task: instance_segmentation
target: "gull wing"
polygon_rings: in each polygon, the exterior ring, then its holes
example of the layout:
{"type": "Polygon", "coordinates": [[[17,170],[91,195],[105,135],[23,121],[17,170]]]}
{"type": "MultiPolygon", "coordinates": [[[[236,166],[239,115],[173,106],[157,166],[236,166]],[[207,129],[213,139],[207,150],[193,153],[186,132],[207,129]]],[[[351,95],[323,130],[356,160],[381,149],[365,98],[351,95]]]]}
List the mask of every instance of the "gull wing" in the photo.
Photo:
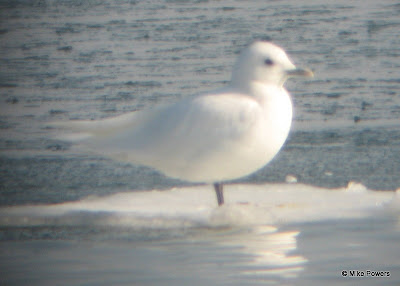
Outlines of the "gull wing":
{"type": "Polygon", "coordinates": [[[84,121],[65,123],[64,127],[87,134],[86,138],[82,142],[87,149],[116,159],[150,166],[170,176],[184,179],[188,179],[188,172],[193,172],[191,163],[195,161],[199,169],[209,167],[212,162],[225,158],[235,150],[237,154],[242,149],[250,148],[245,142],[249,138],[248,134],[254,132],[254,128],[259,122],[262,111],[257,101],[246,95],[231,93],[198,96],[184,100],[172,105],[132,113],[108,119],[96,121],[84,121]]]}

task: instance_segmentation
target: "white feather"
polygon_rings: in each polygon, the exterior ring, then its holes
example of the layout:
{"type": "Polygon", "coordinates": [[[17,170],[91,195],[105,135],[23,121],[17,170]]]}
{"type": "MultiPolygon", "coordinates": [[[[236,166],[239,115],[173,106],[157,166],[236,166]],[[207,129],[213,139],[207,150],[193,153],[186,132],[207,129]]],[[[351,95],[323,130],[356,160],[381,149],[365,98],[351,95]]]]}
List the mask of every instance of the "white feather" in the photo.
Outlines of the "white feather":
{"type": "Polygon", "coordinates": [[[239,58],[232,76],[232,83],[224,89],[182,100],[172,105],[126,114],[118,117],[96,121],[63,122],[57,125],[85,135],[82,142],[90,150],[120,160],[150,166],[172,177],[195,182],[213,182],[234,179],[250,174],[268,163],[280,149],[286,139],[290,128],[292,116],[292,104],[288,93],[282,86],[289,72],[295,70],[298,74],[310,72],[303,70],[296,70],[282,49],[270,43],[256,42],[245,50],[239,58]],[[273,65],[264,64],[266,59],[272,60],[273,65]]]}

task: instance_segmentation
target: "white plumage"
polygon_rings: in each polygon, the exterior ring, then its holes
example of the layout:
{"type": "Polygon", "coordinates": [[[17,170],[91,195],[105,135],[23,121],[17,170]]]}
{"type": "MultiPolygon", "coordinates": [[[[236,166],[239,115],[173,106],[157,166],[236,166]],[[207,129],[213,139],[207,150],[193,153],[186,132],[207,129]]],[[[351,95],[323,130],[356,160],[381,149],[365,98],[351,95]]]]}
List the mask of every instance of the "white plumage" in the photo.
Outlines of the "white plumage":
{"type": "MultiPolygon", "coordinates": [[[[120,160],[152,167],[169,176],[187,181],[215,183],[238,178],[251,174],[265,165],[277,154],[287,137],[292,119],[292,105],[289,94],[283,87],[284,81],[291,76],[312,76],[312,72],[304,69],[297,69],[291,62],[283,50],[272,43],[257,41],[245,49],[239,57],[233,71],[231,83],[223,89],[185,99],[168,106],[162,106],[99,121],[72,121],[59,124],[70,129],[88,135],[82,137],[81,143],[90,150],[120,160]]],[[[222,196],[222,186],[218,192],[216,183],[216,191],[222,196]]],[[[223,198],[218,197],[219,204],[223,204],[223,198]]]]}

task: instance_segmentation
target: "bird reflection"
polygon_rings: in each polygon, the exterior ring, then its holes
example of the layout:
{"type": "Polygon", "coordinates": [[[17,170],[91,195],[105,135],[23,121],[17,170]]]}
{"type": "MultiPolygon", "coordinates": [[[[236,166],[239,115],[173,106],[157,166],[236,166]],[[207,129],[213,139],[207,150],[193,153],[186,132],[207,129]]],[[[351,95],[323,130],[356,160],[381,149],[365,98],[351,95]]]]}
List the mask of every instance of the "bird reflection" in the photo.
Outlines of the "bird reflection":
{"type": "Polygon", "coordinates": [[[279,231],[276,227],[270,226],[257,226],[250,229],[238,231],[236,234],[231,235],[229,240],[220,241],[221,246],[230,248],[234,248],[236,252],[248,258],[237,265],[239,275],[252,276],[259,278],[265,277],[278,276],[282,278],[294,278],[304,269],[307,259],[299,255],[294,254],[297,248],[297,242],[296,238],[300,231],[279,231]]]}

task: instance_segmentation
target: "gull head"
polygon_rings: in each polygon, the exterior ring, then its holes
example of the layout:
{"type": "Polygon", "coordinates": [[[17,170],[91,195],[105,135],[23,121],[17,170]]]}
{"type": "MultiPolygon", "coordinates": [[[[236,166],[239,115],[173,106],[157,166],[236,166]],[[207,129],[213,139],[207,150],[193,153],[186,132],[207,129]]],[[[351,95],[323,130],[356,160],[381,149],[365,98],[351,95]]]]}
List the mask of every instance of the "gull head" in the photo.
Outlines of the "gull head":
{"type": "Polygon", "coordinates": [[[298,68],[292,63],[283,49],[269,42],[263,41],[256,41],[244,50],[240,55],[234,67],[232,75],[232,85],[245,88],[253,83],[270,84],[280,86],[282,86],[288,77],[294,77],[298,76],[305,77],[312,77],[313,75],[312,70],[298,68]]]}

